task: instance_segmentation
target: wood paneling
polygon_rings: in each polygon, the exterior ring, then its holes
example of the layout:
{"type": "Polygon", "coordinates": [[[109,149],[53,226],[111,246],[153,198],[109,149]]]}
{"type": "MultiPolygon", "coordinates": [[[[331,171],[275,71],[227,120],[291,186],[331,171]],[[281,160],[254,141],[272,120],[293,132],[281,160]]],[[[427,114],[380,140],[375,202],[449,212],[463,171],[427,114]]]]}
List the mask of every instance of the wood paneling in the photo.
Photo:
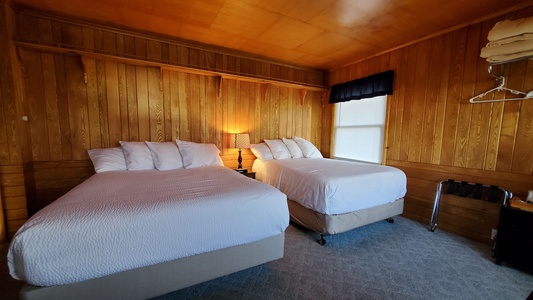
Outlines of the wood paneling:
{"type": "MultiPolygon", "coordinates": [[[[15,16],[13,11],[10,6],[1,0],[0,5],[0,115],[0,168],[6,167],[21,166],[29,157],[29,153],[27,145],[26,124],[22,120],[22,116],[26,113],[24,107],[25,100],[23,96],[22,87],[22,80],[21,69],[15,48],[11,42],[11,38],[14,34],[15,28],[15,16]]],[[[11,235],[17,230],[19,225],[25,220],[25,206],[25,196],[20,194],[12,196],[13,189],[17,189],[21,186],[6,185],[0,181],[0,190],[2,190],[3,209],[0,213],[0,221],[0,242],[4,241],[6,237],[11,235]],[[23,201],[22,204],[16,205],[12,204],[18,201],[23,201]],[[20,207],[24,204],[24,208],[20,207]]],[[[22,180],[22,187],[25,185],[22,180]]]]}
{"type": "Polygon", "coordinates": [[[303,100],[299,90],[269,84],[265,99],[260,96],[264,85],[243,81],[198,75],[151,67],[135,66],[83,58],[83,65],[88,66],[87,85],[84,81],[82,63],[78,57],[24,50],[22,58],[24,73],[25,93],[28,100],[32,151],[32,161],[84,160],[88,158],[86,149],[117,146],[120,140],[140,140],[163,141],[179,139],[216,144],[226,154],[232,151],[227,149],[227,137],[223,133],[238,132],[250,132],[253,142],[259,142],[266,138],[278,138],[298,135],[309,139],[318,145],[322,145],[321,128],[329,128],[329,124],[322,126],[322,111],[329,111],[329,106],[323,107],[323,93],[309,91],[303,100]],[[63,116],[58,108],[59,94],[66,98],[61,100],[68,109],[63,116]],[[58,77],[65,77],[64,85],[56,84],[58,77]],[[58,146],[63,141],[68,141],[69,147],[58,146]],[[261,112],[259,122],[254,120],[257,112],[261,112]],[[43,56],[47,62],[43,64],[43,56]]]}
{"type": "Polygon", "coordinates": [[[28,216],[27,212],[26,199],[25,182],[24,171],[22,165],[2,165],[0,168],[0,192],[2,196],[4,219],[6,226],[6,233],[8,238],[11,238],[22,224],[24,223],[28,216]]]}
{"type": "Polygon", "coordinates": [[[0,27],[0,67],[0,107],[0,165],[22,164],[24,157],[24,152],[21,145],[25,145],[22,141],[24,136],[22,126],[21,115],[23,104],[23,98],[20,88],[22,85],[20,73],[21,73],[20,66],[16,57],[16,52],[11,40],[14,33],[14,18],[12,9],[5,2],[0,2],[0,19],[2,23],[0,27]]]}
{"type": "MultiPolygon", "coordinates": [[[[404,169],[408,176],[408,189],[405,205],[405,216],[429,224],[436,185],[443,178],[498,185],[509,189],[522,198],[533,188],[533,167],[532,118],[533,100],[474,104],[469,103],[470,98],[495,87],[497,83],[487,72],[489,64],[479,56],[480,50],[487,43],[486,36],[495,23],[503,19],[513,19],[533,15],[533,6],[513,13],[467,27],[378,56],[331,72],[331,85],[359,78],[390,69],[395,71],[394,93],[388,99],[388,124],[386,138],[386,163],[404,169]]],[[[485,242],[490,242],[490,229],[495,227],[494,219],[498,214],[486,217],[483,206],[460,207],[460,200],[445,201],[438,228],[449,230],[485,242]]],[[[495,73],[505,75],[508,87],[526,92],[533,90],[533,60],[524,60],[493,68],[495,73]]],[[[514,95],[499,93],[493,97],[514,97],[514,95]]]]}
{"type": "Polygon", "coordinates": [[[138,60],[148,62],[180,67],[198,71],[208,71],[246,78],[270,80],[281,83],[296,84],[305,86],[322,88],[326,87],[325,73],[324,71],[278,63],[273,61],[260,60],[256,58],[222,52],[197,45],[143,35],[138,33],[115,29],[47,15],[23,9],[18,14],[18,25],[15,40],[29,44],[46,46],[50,46],[67,51],[77,51],[83,53],[91,53],[138,60]]]}

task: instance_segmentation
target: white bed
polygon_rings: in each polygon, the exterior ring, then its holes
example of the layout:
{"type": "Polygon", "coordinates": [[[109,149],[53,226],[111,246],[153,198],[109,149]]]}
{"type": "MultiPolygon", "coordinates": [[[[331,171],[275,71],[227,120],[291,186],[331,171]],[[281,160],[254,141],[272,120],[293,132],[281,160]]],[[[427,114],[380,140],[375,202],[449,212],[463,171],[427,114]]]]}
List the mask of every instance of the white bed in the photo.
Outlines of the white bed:
{"type": "Polygon", "coordinates": [[[256,178],[275,187],[286,194],[292,221],[309,228],[321,234],[320,243],[325,243],[322,235],[340,233],[381,220],[389,219],[403,212],[403,198],[406,192],[406,176],[402,171],[394,167],[321,158],[293,158],[287,159],[262,161],[256,158],[252,170],[256,172],[256,178]]]}
{"type": "Polygon", "coordinates": [[[20,294],[23,299],[62,298],[109,299],[113,298],[142,299],[156,296],[266,262],[283,256],[284,232],[288,225],[289,217],[285,195],[272,187],[221,166],[209,166],[190,169],[167,170],[121,171],[97,173],[59,199],[32,216],[13,238],[8,255],[8,260],[11,276],[29,283],[20,294]]]}

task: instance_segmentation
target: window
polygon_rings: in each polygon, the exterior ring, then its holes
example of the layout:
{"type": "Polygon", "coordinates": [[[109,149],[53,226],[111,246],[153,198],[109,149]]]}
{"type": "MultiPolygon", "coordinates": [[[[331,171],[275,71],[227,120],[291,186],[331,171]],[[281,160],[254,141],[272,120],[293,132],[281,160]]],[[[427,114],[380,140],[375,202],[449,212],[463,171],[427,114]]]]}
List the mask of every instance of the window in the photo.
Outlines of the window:
{"type": "Polygon", "coordinates": [[[386,111],[387,95],[372,98],[336,103],[335,137],[333,151],[334,158],[378,163],[382,162],[384,135],[384,130],[386,111]]]}

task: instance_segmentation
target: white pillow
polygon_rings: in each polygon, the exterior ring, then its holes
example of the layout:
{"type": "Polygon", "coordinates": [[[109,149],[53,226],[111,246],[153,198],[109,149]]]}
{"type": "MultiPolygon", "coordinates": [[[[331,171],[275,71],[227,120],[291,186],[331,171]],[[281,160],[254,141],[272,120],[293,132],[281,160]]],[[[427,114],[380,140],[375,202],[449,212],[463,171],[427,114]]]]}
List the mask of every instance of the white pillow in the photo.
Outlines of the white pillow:
{"type": "Polygon", "coordinates": [[[140,170],[155,169],[151,153],[149,149],[144,142],[130,142],[120,141],[124,154],[126,162],[127,170],[140,170]]]}
{"type": "Polygon", "coordinates": [[[113,147],[115,148],[110,148],[92,149],[88,150],[88,154],[94,166],[96,173],[111,171],[126,170],[126,164],[125,160],[124,153],[121,147],[113,147]]]}
{"type": "Polygon", "coordinates": [[[261,144],[250,144],[250,148],[253,154],[259,159],[263,162],[274,159],[269,147],[264,143],[259,143],[261,144]]]}
{"type": "Polygon", "coordinates": [[[181,155],[177,147],[176,143],[170,142],[153,142],[145,141],[146,144],[151,152],[153,160],[155,167],[159,170],[169,170],[183,168],[183,164],[181,155]]]}
{"type": "Polygon", "coordinates": [[[291,155],[288,149],[284,143],[280,140],[265,140],[266,145],[267,144],[271,151],[274,159],[278,160],[281,159],[286,159],[291,158],[291,155]]]}
{"type": "Polygon", "coordinates": [[[309,158],[323,158],[322,154],[320,152],[316,147],[316,146],[309,141],[306,140],[302,138],[296,137],[294,137],[294,141],[298,144],[301,149],[304,156],[304,157],[309,158]]]}
{"type": "Polygon", "coordinates": [[[296,142],[292,139],[290,139],[282,138],[283,143],[286,145],[293,159],[294,158],[300,158],[304,157],[301,149],[296,142]]]}
{"type": "Polygon", "coordinates": [[[182,156],[184,166],[186,169],[199,167],[204,166],[218,165],[223,166],[223,162],[219,155],[220,151],[214,144],[200,143],[189,142],[187,141],[176,140],[177,145],[180,152],[182,156]]]}

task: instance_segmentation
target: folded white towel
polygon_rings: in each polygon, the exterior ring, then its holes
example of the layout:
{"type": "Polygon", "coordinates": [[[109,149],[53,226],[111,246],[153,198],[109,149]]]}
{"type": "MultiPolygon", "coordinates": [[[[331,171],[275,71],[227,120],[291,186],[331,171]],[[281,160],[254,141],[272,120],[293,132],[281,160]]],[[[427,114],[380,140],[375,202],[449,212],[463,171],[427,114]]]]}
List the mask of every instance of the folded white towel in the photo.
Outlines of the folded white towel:
{"type": "Polygon", "coordinates": [[[511,37],[498,40],[489,42],[487,43],[486,47],[493,47],[501,45],[503,45],[515,42],[527,40],[532,40],[533,38],[533,33],[525,33],[527,34],[523,34],[511,37]]]}
{"type": "Polygon", "coordinates": [[[503,55],[497,55],[486,58],[487,62],[492,63],[502,63],[504,62],[517,60],[523,58],[533,58],[533,50],[529,51],[503,55]]]}
{"type": "Polygon", "coordinates": [[[519,35],[527,33],[533,33],[533,16],[516,20],[504,20],[497,23],[495,25],[488,33],[488,41],[494,41],[519,35]]]}
{"type": "Polygon", "coordinates": [[[480,57],[485,58],[492,56],[498,55],[502,55],[518,53],[533,50],[533,39],[530,40],[520,41],[492,47],[483,47],[481,50],[480,57]]]}

